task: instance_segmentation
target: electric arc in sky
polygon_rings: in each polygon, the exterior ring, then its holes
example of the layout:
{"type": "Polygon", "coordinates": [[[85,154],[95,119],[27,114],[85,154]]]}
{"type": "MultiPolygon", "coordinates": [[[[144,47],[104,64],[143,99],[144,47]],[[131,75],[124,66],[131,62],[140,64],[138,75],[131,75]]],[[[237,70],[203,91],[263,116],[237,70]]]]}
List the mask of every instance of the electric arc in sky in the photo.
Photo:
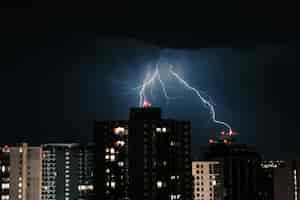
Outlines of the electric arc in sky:
{"type": "Polygon", "coordinates": [[[159,83],[163,92],[165,99],[166,97],[167,103],[168,103],[171,98],[168,96],[165,84],[161,78],[158,66],[157,64],[155,70],[152,75],[148,73],[147,74],[141,86],[137,87],[139,90],[139,106],[142,107],[146,105],[149,105],[150,102],[147,100],[146,91],[147,88],[150,88],[152,94],[152,88],[155,81],[158,80],[159,83]]]}
{"type": "MultiPolygon", "coordinates": [[[[139,90],[139,105],[140,107],[144,107],[151,106],[150,102],[147,99],[146,92],[147,88],[151,90],[151,95],[152,93],[152,88],[155,81],[159,81],[158,82],[162,90],[163,94],[166,99],[168,104],[170,99],[173,99],[168,95],[165,84],[161,77],[158,65],[158,63],[155,68],[155,70],[152,74],[147,73],[145,78],[141,86],[137,87],[139,90]]],[[[231,135],[233,134],[231,126],[227,123],[216,119],[216,113],[214,107],[214,105],[210,102],[209,97],[202,95],[200,91],[192,86],[177,73],[173,70],[173,65],[169,65],[169,73],[176,78],[176,80],[188,90],[195,94],[200,100],[205,107],[209,109],[209,111],[211,118],[214,123],[219,124],[226,127],[228,129],[228,133],[227,134],[231,135]]]]}
{"type": "Polygon", "coordinates": [[[231,136],[232,132],[232,130],[231,126],[227,123],[222,121],[217,120],[216,117],[216,113],[214,107],[215,106],[211,103],[201,95],[199,91],[195,88],[191,86],[181,77],[173,70],[173,66],[171,64],[169,70],[169,71],[179,82],[185,86],[185,88],[186,88],[191,91],[198,96],[202,103],[209,109],[211,117],[214,123],[223,125],[224,126],[228,128],[228,132],[231,136]]]}

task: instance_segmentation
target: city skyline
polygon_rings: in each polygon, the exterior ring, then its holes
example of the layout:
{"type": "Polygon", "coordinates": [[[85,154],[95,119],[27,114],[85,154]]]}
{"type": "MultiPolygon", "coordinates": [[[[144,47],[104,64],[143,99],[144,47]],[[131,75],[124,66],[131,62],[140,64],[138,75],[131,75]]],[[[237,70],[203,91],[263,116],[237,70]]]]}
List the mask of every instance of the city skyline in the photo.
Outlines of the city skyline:
{"type": "Polygon", "coordinates": [[[82,199],[91,200],[99,198],[103,199],[145,199],[152,198],[164,200],[190,199],[211,200],[238,200],[242,199],[269,200],[298,199],[300,195],[298,186],[299,180],[299,160],[268,160],[261,158],[260,154],[256,152],[255,147],[239,143],[235,139],[236,135],[230,133],[221,133],[218,138],[210,139],[203,154],[203,158],[191,159],[191,130],[190,121],[166,119],[162,118],[160,107],[143,106],[130,109],[128,120],[114,120],[94,121],[94,145],[82,145],[75,143],[51,143],[32,146],[26,143],[11,145],[0,146],[0,159],[1,169],[0,173],[1,199],[6,200],[13,198],[23,199],[68,200],[82,199]],[[39,190],[32,190],[34,186],[39,190]]]}
{"type": "Polygon", "coordinates": [[[300,139],[299,116],[300,32],[296,31],[299,17],[298,7],[290,2],[218,2],[210,1],[159,3],[150,2],[104,1],[3,1],[0,10],[0,134],[0,200],[195,200],[300,200],[300,139]]]}
{"type": "MultiPolygon", "coordinates": [[[[70,31],[62,32],[56,31],[48,33],[20,33],[10,34],[3,32],[1,38],[15,38],[14,42],[3,41],[2,51],[0,63],[3,67],[1,73],[1,123],[0,132],[9,133],[2,141],[3,144],[27,141],[34,144],[53,142],[91,142],[93,133],[93,120],[116,119],[126,119],[128,108],[138,105],[138,94],[132,89],[141,83],[146,73],[148,64],[155,64],[160,59],[167,61],[175,66],[177,72],[196,88],[204,91],[211,98],[217,112],[217,119],[223,120],[232,125],[233,130],[239,133],[239,142],[255,145],[266,158],[297,158],[300,154],[297,145],[298,136],[297,131],[298,98],[296,85],[293,81],[298,73],[294,70],[298,65],[297,38],[292,35],[293,46],[288,42],[262,40],[257,36],[242,35],[243,37],[253,39],[253,45],[235,42],[236,46],[231,47],[229,43],[216,43],[202,44],[203,37],[214,41],[215,36],[197,33],[184,34],[176,33],[140,33],[122,37],[123,33],[113,35],[89,32],[78,33],[70,31]],[[179,39],[180,45],[174,48],[169,42],[175,44],[179,39]],[[189,34],[196,41],[193,47],[189,34]],[[159,41],[153,43],[151,38],[159,41]],[[18,121],[19,125],[14,124],[18,121]]],[[[177,119],[187,119],[192,121],[192,148],[195,154],[199,153],[198,147],[206,145],[208,140],[222,131],[222,127],[216,126],[209,121],[208,110],[191,94],[182,88],[176,91],[180,86],[177,82],[171,82],[169,90],[176,99],[167,105],[158,92],[157,101],[151,103],[162,108],[166,117],[177,119]]],[[[280,36],[270,34],[275,38],[280,36]]]]}

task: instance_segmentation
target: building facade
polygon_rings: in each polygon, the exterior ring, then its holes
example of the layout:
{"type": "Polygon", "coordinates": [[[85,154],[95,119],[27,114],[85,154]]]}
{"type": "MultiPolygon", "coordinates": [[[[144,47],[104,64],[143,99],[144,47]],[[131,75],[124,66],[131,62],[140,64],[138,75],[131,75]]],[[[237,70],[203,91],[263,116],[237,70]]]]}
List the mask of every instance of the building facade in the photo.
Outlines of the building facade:
{"type": "Polygon", "coordinates": [[[0,161],[2,165],[1,168],[1,200],[13,199],[18,200],[41,200],[42,169],[42,149],[39,147],[30,147],[25,143],[24,143],[14,147],[7,147],[2,148],[1,156],[4,160],[0,161]]]}
{"type": "Polygon", "coordinates": [[[222,200],[223,194],[223,183],[222,170],[220,162],[214,161],[193,161],[192,164],[192,173],[194,180],[193,187],[194,185],[194,200],[222,200]]]}
{"type": "Polygon", "coordinates": [[[298,160],[287,160],[289,161],[284,161],[284,162],[280,167],[274,168],[274,200],[283,200],[281,199],[288,200],[299,200],[300,198],[299,190],[300,172],[300,161],[298,160]]]}
{"type": "Polygon", "coordinates": [[[274,200],[275,196],[274,195],[275,192],[274,187],[274,173],[277,168],[279,168],[284,167],[285,163],[284,161],[278,160],[263,160],[258,167],[257,174],[257,200],[274,200]]]}
{"type": "Polygon", "coordinates": [[[217,140],[210,140],[208,150],[205,155],[205,160],[215,161],[219,161],[221,164],[224,177],[224,200],[251,200],[256,199],[257,195],[257,167],[260,162],[260,157],[258,153],[252,148],[246,145],[242,144],[236,144],[233,140],[233,135],[223,135],[217,140]]]}
{"type": "Polygon", "coordinates": [[[95,123],[96,157],[96,185],[97,197],[100,199],[129,199],[133,200],[148,199],[162,200],[169,199],[173,200],[182,199],[180,200],[192,199],[192,185],[191,150],[190,142],[191,132],[190,122],[186,121],[179,121],[175,120],[161,119],[161,112],[159,108],[131,108],[129,120],[125,121],[104,121],[95,123]]]}
{"type": "Polygon", "coordinates": [[[3,146],[5,147],[0,147],[0,187],[0,199],[3,200],[9,200],[10,179],[9,166],[11,165],[9,164],[10,158],[9,154],[10,152],[10,148],[7,146],[3,146]]]}
{"type": "Polygon", "coordinates": [[[95,179],[94,175],[95,171],[95,162],[94,145],[92,144],[87,144],[89,145],[79,147],[79,181],[78,186],[79,196],[77,200],[95,200],[94,183],[95,179]]]}
{"type": "Polygon", "coordinates": [[[93,170],[94,166],[93,161],[93,156],[94,156],[92,147],[84,147],[77,144],[69,143],[71,144],[47,144],[43,145],[43,151],[42,192],[42,200],[87,200],[92,199],[94,187],[92,183],[93,179],[93,170]]]}

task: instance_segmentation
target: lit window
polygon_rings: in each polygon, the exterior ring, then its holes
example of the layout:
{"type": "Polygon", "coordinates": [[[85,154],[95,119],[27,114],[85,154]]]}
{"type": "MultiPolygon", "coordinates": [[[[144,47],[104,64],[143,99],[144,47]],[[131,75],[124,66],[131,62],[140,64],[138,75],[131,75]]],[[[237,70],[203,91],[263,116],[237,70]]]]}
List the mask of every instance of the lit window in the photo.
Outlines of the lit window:
{"type": "Polygon", "coordinates": [[[171,200],[176,200],[180,199],[180,196],[182,195],[176,194],[178,195],[173,195],[172,193],[171,198],[171,200]]]}
{"type": "Polygon", "coordinates": [[[162,181],[157,181],[157,188],[162,188],[162,181]]]}
{"type": "Polygon", "coordinates": [[[10,150],[8,146],[6,144],[2,150],[2,152],[10,152],[10,150]]]}
{"type": "Polygon", "coordinates": [[[124,165],[124,163],[125,162],[122,161],[118,162],[118,165],[121,167],[125,166],[124,165]]]}
{"type": "Polygon", "coordinates": [[[6,171],[6,167],[3,165],[2,164],[1,171],[4,173],[6,171]]]}
{"type": "Polygon", "coordinates": [[[86,190],[86,186],[84,185],[79,185],[78,188],[79,191],[83,191],[86,190]]]}
{"type": "Polygon", "coordinates": [[[110,158],[111,161],[115,161],[115,155],[111,155],[110,158]]]}
{"type": "Polygon", "coordinates": [[[110,169],[107,168],[106,171],[106,173],[110,173],[110,169]]]}
{"type": "Polygon", "coordinates": [[[109,159],[109,155],[105,155],[105,159],[108,160],[109,159]]]}
{"type": "Polygon", "coordinates": [[[22,197],[21,193],[20,195],[19,193],[18,198],[21,199],[22,197]]]}
{"type": "Polygon", "coordinates": [[[110,149],[108,148],[106,148],[106,152],[109,153],[110,151],[110,149]]]}
{"type": "Polygon", "coordinates": [[[162,132],[165,132],[163,133],[167,132],[167,130],[164,126],[164,128],[162,128],[162,132]]]}
{"type": "Polygon", "coordinates": [[[22,187],[22,183],[21,182],[17,185],[20,187],[22,187]]]}
{"type": "Polygon", "coordinates": [[[2,195],[1,198],[1,200],[9,200],[9,195],[2,195]]]}
{"type": "Polygon", "coordinates": [[[216,180],[212,180],[214,181],[212,182],[214,187],[216,184],[216,180]]]}
{"type": "Polygon", "coordinates": [[[113,148],[111,148],[110,151],[112,154],[115,153],[115,149],[113,148]]]}
{"type": "Polygon", "coordinates": [[[87,189],[92,190],[94,190],[94,186],[93,185],[89,185],[88,184],[87,189]]]}
{"type": "Polygon", "coordinates": [[[94,189],[94,186],[92,185],[79,185],[78,188],[79,191],[92,190],[94,189]]]}
{"type": "Polygon", "coordinates": [[[2,183],[1,185],[1,189],[9,189],[10,187],[9,183],[2,183]]]}
{"type": "Polygon", "coordinates": [[[116,182],[111,182],[111,187],[114,188],[116,187],[116,182]]]}
{"type": "Polygon", "coordinates": [[[175,180],[175,176],[171,176],[171,180],[175,180]]]}
{"type": "Polygon", "coordinates": [[[117,141],[116,143],[118,144],[116,145],[123,146],[125,145],[125,142],[123,141],[117,141]]]}
{"type": "Polygon", "coordinates": [[[114,129],[114,133],[117,134],[124,133],[125,129],[122,127],[118,127],[114,129]]]}
{"type": "Polygon", "coordinates": [[[156,132],[161,132],[161,128],[156,128],[156,132]]]}
{"type": "Polygon", "coordinates": [[[170,144],[170,146],[175,146],[175,141],[171,141],[170,144]]]}
{"type": "Polygon", "coordinates": [[[19,150],[20,153],[24,152],[23,151],[22,147],[20,147],[19,150]]]}

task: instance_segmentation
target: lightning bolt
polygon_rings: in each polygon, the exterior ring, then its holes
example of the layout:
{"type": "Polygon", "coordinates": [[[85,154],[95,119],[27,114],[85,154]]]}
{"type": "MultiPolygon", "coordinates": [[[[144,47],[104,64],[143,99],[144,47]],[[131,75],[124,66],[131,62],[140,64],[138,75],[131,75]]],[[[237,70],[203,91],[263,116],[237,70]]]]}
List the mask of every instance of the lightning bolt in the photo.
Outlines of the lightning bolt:
{"type": "MultiPolygon", "coordinates": [[[[158,64],[156,64],[155,71],[151,74],[152,73],[147,73],[141,85],[135,88],[135,89],[139,89],[139,106],[143,108],[144,104],[148,102],[147,99],[146,92],[147,88],[150,88],[150,95],[153,97],[152,91],[155,81],[158,81],[168,105],[169,101],[174,98],[169,96],[164,82],[161,78],[161,74],[160,73],[158,64]]],[[[227,123],[216,119],[216,113],[214,108],[214,104],[211,101],[210,97],[204,92],[197,89],[193,87],[188,83],[177,73],[173,70],[173,65],[169,65],[169,73],[177,79],[179,83],[180,83],[186,88],[196,94],[199,99],[200,99],[202,104],[209,109],[210,114],[211,118],[214,123],[219,124],[226,127],[228,130],[228,134],[231,135],[233,134],[231,126],[227,123]]]]}
{"type": "Polygon", "coordinates": [[[168,94],[166,89],[165,84],[161,78],[158,65],[157,64],[154,73],[151,75],[150,76],[148,72],[142,84],[142,85],[137,87],[139,90],[139,106],[142,107],[145,102],[147,102],[146,90],[149,86],[151,90],[151,96],[152,94],[152,88],[155,81],[158,80],[159,83],[163,92],[164,96],[166,99],[168,104],[170,99],[172,99],[168,94]]]}
{"type": "Polygon", "coordinates": [[[232,130],[231,126],[227,123],[222,121],[217,120],[216,117],[216,113],[214,107],[214,105],[209,102],[206,98],[202,96],[200,92],[195,88],[191,86],[182,78],[173,70],[173,66],[171,65],[170,64],[169,72],[183,85],[189,90],[196,94],[204,105],[209,109],[211,117],[214,123],[222,125],[228,128],[229,134],[230,135],[233,133],[232,130]]]}
{"type": "MultiPolygon", "coordinates": [[[[170,99],[174,99],[170,97],[169,97],[167,92],[166,89],[165,84],[162,80],[160,76],[160,74],[159,72],[157,77],[161,86],[163,93],[167,101],[167,104],[169,104],[170,99]]],[[[157,64],[156,69],[158,69],[158,65],[157,64]]]]}

